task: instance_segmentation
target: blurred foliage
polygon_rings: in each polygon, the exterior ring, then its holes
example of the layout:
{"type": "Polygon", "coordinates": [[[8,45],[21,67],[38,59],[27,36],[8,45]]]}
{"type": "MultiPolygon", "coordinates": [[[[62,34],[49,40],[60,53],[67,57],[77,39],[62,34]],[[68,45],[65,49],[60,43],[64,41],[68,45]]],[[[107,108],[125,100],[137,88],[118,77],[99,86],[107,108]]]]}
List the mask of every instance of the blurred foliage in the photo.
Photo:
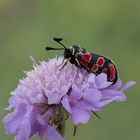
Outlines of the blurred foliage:
{"type": "MultiPolygon", "coordinates": [[[[140,98],[140,90],[138,87],[140,80],[139,70],[140,66],[138,60],[140,60],[140,0],[119,0],[115,1],[109,0],[99,1],[91,0],[36,0],[0,0],[0,112],[0,117],[1,121],[7,112],[3,110],[8,104],[9,93],[17,86],[18,80],[25,76],[23,72],[29,70],[33,67],[28,56],[30,55],[34,56],[37,60],[46,60],[49,58],[55,57],[56,53],[63,56],[63,52],[51,52],[47,53],[44,48],[48,45],[55,46],[58,45],[51,40],[55,36],[64,38],[64,44],[68,45],[75,44],[79,44],[92,52],[94,52],[108,56],[112,58],[118,67],[120,73],[120,77],[124,83],[129,80],[135,80],[138,84],[127,92],[128,98],[127,102],[122,103],[116,102],[105,108],[105,110],[99,113],[103,120],[99,120],[94,116],[87,125],[79,125],[76,137],[72,136],[73,127],[69,120],[67,125],[66,136],[67,140],[95,140],[138,140],[140,137],[139,133],[140,127],[140,112],[138,108],[140,104],[139,100],[140,98]]],[[[0,139],[8,140],[12,140],[14,136],[8,136],[4,134],[4,128],[1,122],[0,126],[0,139]]],[[[36,136],[31,140],[38,140],[36,136]]]]}

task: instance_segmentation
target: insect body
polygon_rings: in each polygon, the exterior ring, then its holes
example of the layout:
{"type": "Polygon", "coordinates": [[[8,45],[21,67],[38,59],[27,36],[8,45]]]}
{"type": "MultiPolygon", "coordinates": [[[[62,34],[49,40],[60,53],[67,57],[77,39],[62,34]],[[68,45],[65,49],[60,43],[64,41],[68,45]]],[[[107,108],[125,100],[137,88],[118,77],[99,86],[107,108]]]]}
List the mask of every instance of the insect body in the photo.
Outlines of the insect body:
{"type": "Polygon", "coordinates": [[[101,73],[103,73],[107,74],[107,77],[108,81],[113,82],[114,85],[118,79],[118,75],[116,67],[110,58],[100,55],[88,52],[83,48],[77,45],[74,45],[70,47],[65,47],[60,41],[63,39],[55,38],[53,39],[64,47],[65,48],[55,48],[47,47],[46,50],[64,50],[64,59],[68,59],[67,60],[61,69],[66,65],[68,61],[72,64],[76,65],[77,67],[86,69],[89,72],[93,73],[97,75],[101,73]]]}
{"type": "Polygon", "coordinates": [[[79,64],[80,63],[82,67],[86,68],[89,72],[92,72],[96,74],[97,75],[101,73],[103,73],[107,74],[107,77],[108,81],[113,82],[113,84],[116,83],[117,79],[118,79],[118,75],[117,70],[115,66],[111,60],[111,59],[108,58],[97,54],[87,52],[81,55],[81,59],[79,60],[79,64]]]}

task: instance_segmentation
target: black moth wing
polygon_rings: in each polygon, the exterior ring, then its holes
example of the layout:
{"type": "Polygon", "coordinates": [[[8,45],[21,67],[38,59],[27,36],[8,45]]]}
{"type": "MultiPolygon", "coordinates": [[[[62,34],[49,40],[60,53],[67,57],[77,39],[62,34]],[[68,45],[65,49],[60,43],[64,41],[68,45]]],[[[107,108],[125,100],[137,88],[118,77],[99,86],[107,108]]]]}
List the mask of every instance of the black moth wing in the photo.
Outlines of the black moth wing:
{"type": "Polygon", "coordinates": [[[90,70],[90,72],[94,72],[92,70],[94,64],[97,64],[97,62],[100,57],[104,59],[105,61],[104,65],[102,67],[98,67],[98,69],[96,73],[95,74],[97,75],[101,73],[102,73],[103,69],[105,69],[106,67],[107,71],[107,80],[110,81],[110,71],[109,64],[113,64],[115,69],[115,77],[113,81],[113,84],[116,83],[117,79],[118,81],[118,74],[116,66],[114,64],[110,58],[97,54],[93,53],[90,53],[91,57],[91,59],[89,63],[88,62],[87,66],[90,70]]]}

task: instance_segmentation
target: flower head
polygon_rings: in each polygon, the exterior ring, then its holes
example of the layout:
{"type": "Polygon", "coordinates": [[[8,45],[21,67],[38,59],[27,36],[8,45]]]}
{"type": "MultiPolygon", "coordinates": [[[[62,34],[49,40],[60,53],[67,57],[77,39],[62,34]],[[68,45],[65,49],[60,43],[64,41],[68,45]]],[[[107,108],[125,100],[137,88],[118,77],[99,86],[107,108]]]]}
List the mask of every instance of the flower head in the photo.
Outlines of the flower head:
{"type": "Polygon", "coordinates": [[[38,65],[34,63],[34,70],[30,71],[26,73],[26,78],[19,81],[19,85],[17,87],[11,94],[11,98],[9,100],[9,106],[7,110],[13,109],[13,112],[9,114],[5,117],[3,121],[5,125],[7,134],[15,134],[15,140],[27,140],[33,135],[38,133],[41,140],[43,140],[46,135],[49,140],[61,140],[65,139],[61,135],[62,133],[60,129],[64,124],[68,114],[72,118],[72,122],[76,125],[80,123],[86,123],[90,118],[90,113],[102,110],[104,106],[113,101],[125,101],[126,97],[123,92],[128,88],[136,84],[133,81],[129,82],[124,86],[122,87],[121,80],[118,80],[116,84],[112,86],[112,83],[107,81],[107,74],[101,74],[97,76],[94,74],[89,73],[85,70],[77,68],[76,66],[69,63],[61,70],[59,66],[62,62],[62,58],[52,59],[48,62],[43,61],[38,65]]]}

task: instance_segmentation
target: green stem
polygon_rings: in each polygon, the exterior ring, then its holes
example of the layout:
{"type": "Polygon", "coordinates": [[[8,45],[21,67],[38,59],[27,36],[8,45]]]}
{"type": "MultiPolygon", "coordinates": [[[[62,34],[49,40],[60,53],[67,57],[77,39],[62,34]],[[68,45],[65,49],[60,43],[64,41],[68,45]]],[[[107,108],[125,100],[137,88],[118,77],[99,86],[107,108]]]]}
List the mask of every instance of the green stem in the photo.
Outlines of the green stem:
{"type": "Polygon", "coordinates": [[[59,124],[58,129],[60,134],[64,137],[65,136],[65,132],[66,124],[65,123],[60,125],[59,124]]]}
{"type": "Polygon", "coordinates": [[[60,134],[61,135],[64,137],[65,135],[66,121],[66,112],[62,106],[59,106],[59,122],[60,122],[57,127],[60,134]]]}

